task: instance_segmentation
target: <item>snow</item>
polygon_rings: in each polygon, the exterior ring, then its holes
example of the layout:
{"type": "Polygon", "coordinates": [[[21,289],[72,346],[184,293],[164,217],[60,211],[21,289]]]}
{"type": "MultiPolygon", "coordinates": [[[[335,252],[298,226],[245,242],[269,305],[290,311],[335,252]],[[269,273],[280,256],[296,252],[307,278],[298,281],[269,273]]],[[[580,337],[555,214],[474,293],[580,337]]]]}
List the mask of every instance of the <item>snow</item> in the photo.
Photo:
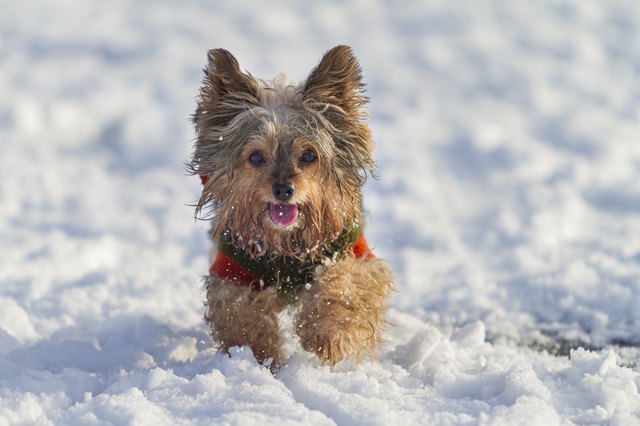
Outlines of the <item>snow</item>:
{"type": "Polygon", "coordinates": [[[6,4],[0,16],[0,383],[0,425],[29,424],[316,424],[640,424],[640,85],[640,9],[633,1],[512,1],[303,2],[187,1],[89,2],[44,0],[6,4]],[[345,362],[330,371],[299,347],[289,328],[285,330],[288,362],[276,375],[256,363],[248,348],[235,348],[230,357],[214,353],[203,319],[201,277],[208,265],[207,224],[193,219],[193,204],[200,190],[198,179],[184,175],[194,131],[189,121],[208,48],[225,47],[254,75],[269,78],[281,72],[301,80],[332,45],[351,44],[361,62],[371,98],[371,126],[377,141],[378,180],[369,179],[365,189],[368,240],[378,256],[389,260],[397,281],[379,361],[345,362]]]}

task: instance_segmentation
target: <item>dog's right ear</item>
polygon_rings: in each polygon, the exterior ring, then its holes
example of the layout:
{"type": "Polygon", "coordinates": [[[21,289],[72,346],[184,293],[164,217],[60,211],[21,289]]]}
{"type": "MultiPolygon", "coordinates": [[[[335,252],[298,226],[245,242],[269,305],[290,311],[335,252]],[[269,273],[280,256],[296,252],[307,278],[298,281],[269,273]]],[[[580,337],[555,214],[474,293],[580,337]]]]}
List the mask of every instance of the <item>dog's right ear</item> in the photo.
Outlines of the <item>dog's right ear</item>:
{"type": "Polygon", "coordinates": [[[231,53],[223,49],[213,49],[208,52],[208,65],[203,69],[205,76],[200,91],[197,108],[193,118],[198,134],[203,129],[215,126],[226,126],[235,116],[244,111],[249,107],[258,104],[259,91],[257,82],[252,76],[241,71],[237,60],[231,53]]]}

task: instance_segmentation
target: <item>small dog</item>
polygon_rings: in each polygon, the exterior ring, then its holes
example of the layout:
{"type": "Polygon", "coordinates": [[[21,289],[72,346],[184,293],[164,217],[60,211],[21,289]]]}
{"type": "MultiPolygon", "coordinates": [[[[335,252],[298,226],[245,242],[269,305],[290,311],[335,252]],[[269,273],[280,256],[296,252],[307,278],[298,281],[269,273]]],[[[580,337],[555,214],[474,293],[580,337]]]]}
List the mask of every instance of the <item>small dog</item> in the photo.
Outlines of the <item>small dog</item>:
{"type": "Polygon", "coordinates": [[[322,364],[334,365],[349,356],[359,360],[366,354],[373,356],[381,340],[385,303],[392,289],[392,275],[385,263],[372,255],[362,234],[361,186],[373,168],[371,131],[363,121],[366,117],[364,89],[360,67],[349,46],[337,46],[326,53],[304,82],[297,85],[288,84],[282,75],[270,81],[256,79],[240,70],[237,60],[228,51],[217,49],[208,52],[208,62],[193,119],[197,136],[189,170],[202,178],[203,190],[196,207],[196,215],[208,207],[215,218],[211,233],[218,247],[205,284],[207,297],[205,318],[210,327],[212,337],[225,353],[230,347],[248,345],[259,362],[278,366],[283,362],[282,343],[279,327],[279,314],[289,305],[294,307],[295,331],[304,350],[317,354],[322,364]]]}

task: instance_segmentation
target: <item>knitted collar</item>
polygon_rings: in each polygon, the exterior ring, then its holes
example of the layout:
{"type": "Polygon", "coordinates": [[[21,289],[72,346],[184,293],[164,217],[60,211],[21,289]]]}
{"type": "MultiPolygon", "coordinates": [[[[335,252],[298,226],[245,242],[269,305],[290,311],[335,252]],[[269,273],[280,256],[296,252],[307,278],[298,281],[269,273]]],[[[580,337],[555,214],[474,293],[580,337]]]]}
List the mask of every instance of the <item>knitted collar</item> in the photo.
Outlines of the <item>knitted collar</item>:
{"type": "Polygon", "coordinates": [[[346,251],[357,243],[363,244],[367,251],[359,255],[369,257],[370,255],[363,236],[363,231],[361,225],[351,229],[345,229],[336,240],[320,249],[320,253],[312,259],[308,258],[301,259],[285,256],[271,256],[267,253],[258,257],[252,257],[243,249],[234,245],[228,236],[220,235],[216,242],[218,251],[240,267],[237,272],[244,277],[245,281],[253,277],[258,290],[275,285],[278,289],[278,295],[285,302],[292,302],[300,289],[307,283],[311,282],[315,269],[327,259],[332,259],[336,256],[340,256],[346,251]]]}

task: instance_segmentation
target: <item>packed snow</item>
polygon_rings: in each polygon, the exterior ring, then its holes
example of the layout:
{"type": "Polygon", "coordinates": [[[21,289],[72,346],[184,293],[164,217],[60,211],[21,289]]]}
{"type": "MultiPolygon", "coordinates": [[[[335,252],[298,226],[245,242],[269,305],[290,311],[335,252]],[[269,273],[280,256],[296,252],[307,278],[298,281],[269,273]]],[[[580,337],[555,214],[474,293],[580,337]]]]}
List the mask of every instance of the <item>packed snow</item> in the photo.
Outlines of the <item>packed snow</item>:
{"type": "Polygon", "coordinates": [[[224,424],[386,425],[395,424],[640,424],[640,8],[633,0],[515,1],[332,1],[312,2],[184,1],[40,1],[5,2],[0,13],[0,312],[0,425],[138,424],[169,425],[224,424]],[[282,71],[296,81],[303,79],[325,51],[338,44],[350,44],[361,62],[370,98],[370,122],[377,144],[378,177],[366,183],[367,237],[377,256],[388,260],[396,276],[384,344],[377,360],[341,363],[332,371],[300,348],[290,328],[285,328],[288,363],[275,373],[257,363],[249,348],[234,348],[229,356],[216,353],[203,320],[202,276],[208,268],[207,222],[194,220],[193,205],[200,191],[199,180],[184,173],[194,133],[190,120],[208,48],[225,47],[255,76],[271,77],[282,71]]]}

